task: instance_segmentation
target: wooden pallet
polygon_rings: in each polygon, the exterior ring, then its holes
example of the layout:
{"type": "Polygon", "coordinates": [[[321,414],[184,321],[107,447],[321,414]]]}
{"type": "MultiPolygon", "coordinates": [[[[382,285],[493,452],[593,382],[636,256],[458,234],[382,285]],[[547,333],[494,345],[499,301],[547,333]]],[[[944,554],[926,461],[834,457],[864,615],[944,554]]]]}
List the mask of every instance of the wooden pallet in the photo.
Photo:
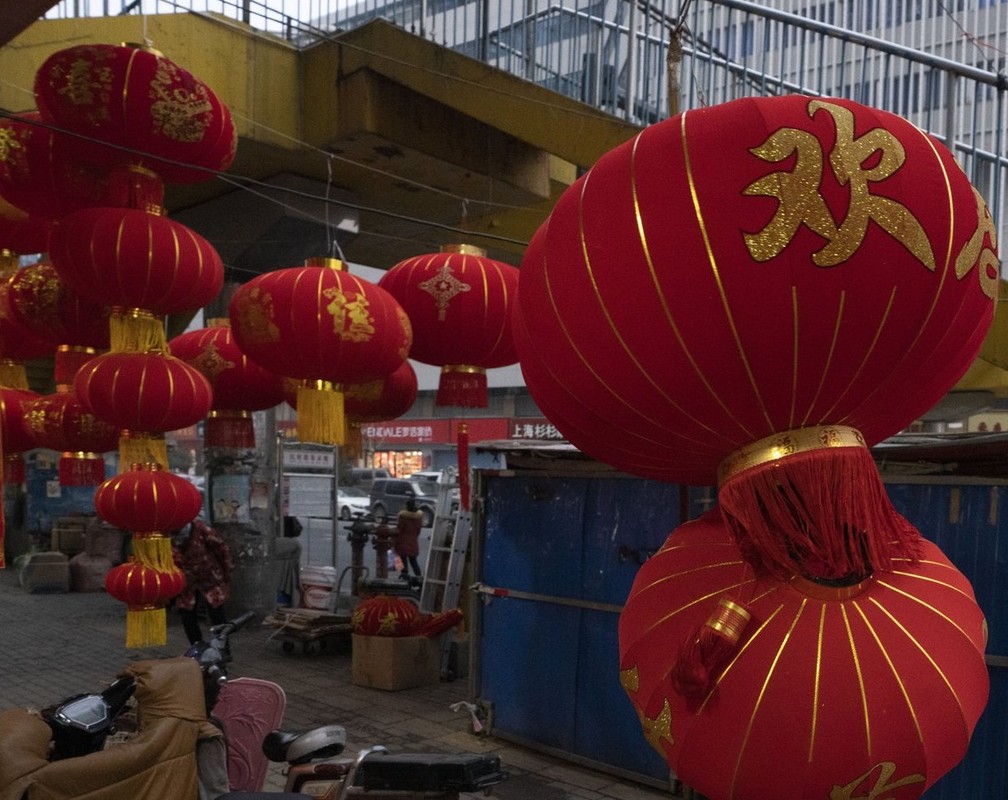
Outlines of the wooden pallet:
{"type": "Polygon", "coordinates": [[[353,631],[348,617],[338,615],[322,610],[299,608],[282,608],[265,617],[262,624],[277,629],[269,638],[281,641],[283,651],[292,653],[299,643],[305,653],[309,652],[315,648],[324,649],[328,640],[340,636],[347,636],[353,631]]]}

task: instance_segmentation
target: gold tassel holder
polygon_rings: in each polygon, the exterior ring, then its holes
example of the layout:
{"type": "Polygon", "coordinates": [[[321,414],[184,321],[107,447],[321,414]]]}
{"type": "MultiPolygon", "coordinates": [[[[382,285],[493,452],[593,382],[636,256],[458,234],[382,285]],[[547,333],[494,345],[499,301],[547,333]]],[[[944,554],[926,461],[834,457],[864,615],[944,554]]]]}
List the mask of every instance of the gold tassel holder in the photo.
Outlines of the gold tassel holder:
{"type": "Polygon", "coordinates": [[[131,464],[138,463],[144,464],[151,463],[156,464],[164,469],[168,469],[168,462],[167,445],[163,435],[129,431],[124,429],[120,432],[119,445],[119,466],[120,472],[128,471],[131,464]]]}
{"type": "Polygon", "coordinates": [[[329,381],[305,381],[297,389],[297,427],[299,441],[335,445],[343,445],[346,439],[346,424],[344,412],[344,399],[342,391],[329,381]]]}
{"type": "Polygon", "coordinates": [[[697,704],[708,696],[722,668],[734,652],[751,618],[751,613],[741,605],[728,597],[721,597],[716,606],[703,625],[683,643],[671,671],[672,684],[676,691],[692,704],[697,704]]]}
{"type": "Polygon", "coordinates": [[[153,350],[164,351],[167,347],[164,320],[149,310],[136,308],[128,309],[114,307],[109,318],[110,344],[110,352],[148,352],[153,350]]]}

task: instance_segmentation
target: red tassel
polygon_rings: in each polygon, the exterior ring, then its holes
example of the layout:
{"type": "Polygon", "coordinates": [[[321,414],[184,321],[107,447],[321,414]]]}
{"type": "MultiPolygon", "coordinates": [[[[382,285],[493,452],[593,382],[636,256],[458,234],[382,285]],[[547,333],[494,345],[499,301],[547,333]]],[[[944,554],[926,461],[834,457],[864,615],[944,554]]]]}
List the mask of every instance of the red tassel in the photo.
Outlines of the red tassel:
{"type": "Polygon", "coordinates": [[[487,372],[482,368],[465,365],[445,365],[441,370],[435,406],[442,407],[483,408],[488,407],[487,372]]]}
{"type": "Polygon", "coordinates": [[[729,598],[722,597],[714,611],[697,632],[683,643],[670,675],[673,688],[692,704],[699,703],[710,693],[717,676],[733,654],[751,617],[750,613],[743,607],[729,598]]]}
{"type": "Polygon", "coordinates": [[[729,475],[719,486],[718,501],[725,521],[735,538],[744,557],[758,572],[786,580],[796,575],[825,582],[857,582],[876,571],[891,571],[897,562],[919,558],[921,535],[892,505],[869,450],[863,446],[804,447],[779,457],[761,460],[729,475]]]}
{"type": "Polygon", "coordinates": [[[231,448],[236,449],[255,449],[255,441],[254,424],[250,413],[241,411],[212,411],[205,421],[204,441],[205,447],[231,448]]]}

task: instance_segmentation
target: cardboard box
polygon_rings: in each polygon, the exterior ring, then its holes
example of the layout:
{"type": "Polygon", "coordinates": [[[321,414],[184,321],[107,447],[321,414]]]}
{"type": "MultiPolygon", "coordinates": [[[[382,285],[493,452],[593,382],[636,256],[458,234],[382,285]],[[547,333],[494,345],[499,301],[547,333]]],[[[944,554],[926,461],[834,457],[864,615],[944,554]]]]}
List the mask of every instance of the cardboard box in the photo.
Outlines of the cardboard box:
{"type": "Polygon", "coordinates": [[[393,691],[436,683],[440,678],[441,652],[441,638],[431,638],[419,636],[399,637],[367,636],[352,634],[352,681],[355,685],[393,691]]]}

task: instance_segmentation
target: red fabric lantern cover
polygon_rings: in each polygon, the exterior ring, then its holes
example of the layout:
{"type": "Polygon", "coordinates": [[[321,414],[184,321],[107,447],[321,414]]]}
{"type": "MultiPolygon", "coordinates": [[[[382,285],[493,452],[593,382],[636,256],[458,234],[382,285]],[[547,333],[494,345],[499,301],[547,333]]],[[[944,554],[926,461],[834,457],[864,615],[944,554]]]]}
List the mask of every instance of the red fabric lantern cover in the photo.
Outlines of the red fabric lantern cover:
{"type": "Polygon", "coordinates": [[[204,180],[229,167],[236,152],[236,133],[228,109],[206,84],[153,49],[131,45],[91,44],[72,47],[53,53],[37,70],[34,87],[36,103],[44,120],[89,138],[141,152],[143,156],[84,140],[76,142],[75,153],[82,161],[106,165],[123,163],[140,164],[158,173],[168,182],[184,183],[204,180]]]}
{"type": "Polygon", "coordinates": [[[518,269],[487,257],[484,250],[466,245],[448,245],[439,253],[413,257],[397,264],[385,273],[378,284],[397,299],[409,317],[416,336],[409,357],[423,363],[443,367],[437,402],[440,406],[483,407],[487,405],[485,369],[514,364],[518,359],[510,327],[510,310],[518,285],[518,269]]]}
{"type": "Polygon", "coordinates": [[[24,362],[51,354],[54,346],[53,342],[36,336],[34,332],[22,325],[10,310],[8,303],[9,280],[4,280],[0,276],[0,385],[23,389],[28,389],[27,376],[24,369],[24,362]]]}
{"type": "Polygon", "coordinates": [[[201,373],[178,358],[159,352],[134,353],[121,352],[103,354],[87,362],[78,372],[74,380],[74,389],[84,406],[100,418],[122,429],[138,432],[166,432],[194,425],[206,416],[212,404],[212,391],[209,383],[201,373]]]}
{"type": "Polygon", "coordinates": [[[780,431],[831,423],[856,427],[870,445],[901,429],[933,405],[970,365],[990,324],[997,281],[995,232],[985,205],[945,146],[900,117],[844,100],[787,97],[745,99],[683,114],[650,127],[609,153],[563,194],[523,261],[517,310],[531,335],[519,349],[530,393],[567,438],[591,455],[637,475],[696,484],[712,484],[721,459],[751,442],[780,431]]]}
{"type": "Polygon", "coordinates": [[[8,305],[11,315],[22,326],[30,330],[37,336],[56,343],[66,343],[103,350],[109,347],[109,333],[108,310],[104,305],[92,303],[71,290],[52,264],[44,261],[18,269],[10,279],[8,291],[8,305]]]}
{"type": "Polygon", "coordinates": [[[302,381],[325,382],[322,386],[305,383],[298,389],[299,436],[304,440],[342,445],[345,437],[341,385],[382,378],[397,369],[408,356],[413,334],[406,314],[392,296],[374,284],[343,271],[340,261],[313,258],[306,267],[281,269],[258,276],[238,289],[230,302],[229,315],[233,335],[241,350],[265,369],[302,381]]]}
{"type": "MultiPolygon", "coordinates": [[[[3,216],[15,217],[27,214],[46,220],[51,220],[77,209],[97,204],[105,194],[108,182],[107,172],[81,162],[74,154],[81,140],[48,127],[37,112],[32,112],[0,118],[0,198],[22,214],[7,213],[3,216]]],[[[46,248],[18,250],[23,253],[44,252],[46,248]]]]}
{"type": "Polygon", "coordinates": [[[354,633],[371,636],[407,636],[412,634],[414,630],[421,622],[422,616],[416,605],[406,599],[385,595],[379,595],[362,600],[357,604],[351,616],[351,625],[354,633]]]}
{"type": "Polygon", "coordinates": [[[126,208],[100,207],[81,210],[63,217],[54,226],[50,241],[50,257],[55,268],[70,287],[92,303],[129,308],[145,309],[164,315],[201,308],[216,298],[223,284],[223,265],[215,248],[195,231],[154,211],[126,208]]]}
{"type": "Polygon", "coordinates": [[[178,530],[198,516],[203,501],[201,492],[187,479],[151,465],[133,464],[130,469],[104,481],[95,492],[95,510],[100,517],[114,526],[133,531],[146,532],[158,531],[163,532],[178,530]]]}
{"type": "Polygon", "coordinates": [[[820,800],[831,797],[916,798],[962,758],[987,698],[989,678],[984,659],[986,626],[968,581],[931,542],[920,561],[842,588],[798,578],[786,581],[757,579],[716,509],[674,531],[660,550],[641,566],[619,621],[621,681],[638,713],[648,742],[666,759],[682,781],[711,798],[820,800]],[[725,649],[708,685],[695,692],[673,680],[682,655],[700,631],[720,632],[725,649]]]}

